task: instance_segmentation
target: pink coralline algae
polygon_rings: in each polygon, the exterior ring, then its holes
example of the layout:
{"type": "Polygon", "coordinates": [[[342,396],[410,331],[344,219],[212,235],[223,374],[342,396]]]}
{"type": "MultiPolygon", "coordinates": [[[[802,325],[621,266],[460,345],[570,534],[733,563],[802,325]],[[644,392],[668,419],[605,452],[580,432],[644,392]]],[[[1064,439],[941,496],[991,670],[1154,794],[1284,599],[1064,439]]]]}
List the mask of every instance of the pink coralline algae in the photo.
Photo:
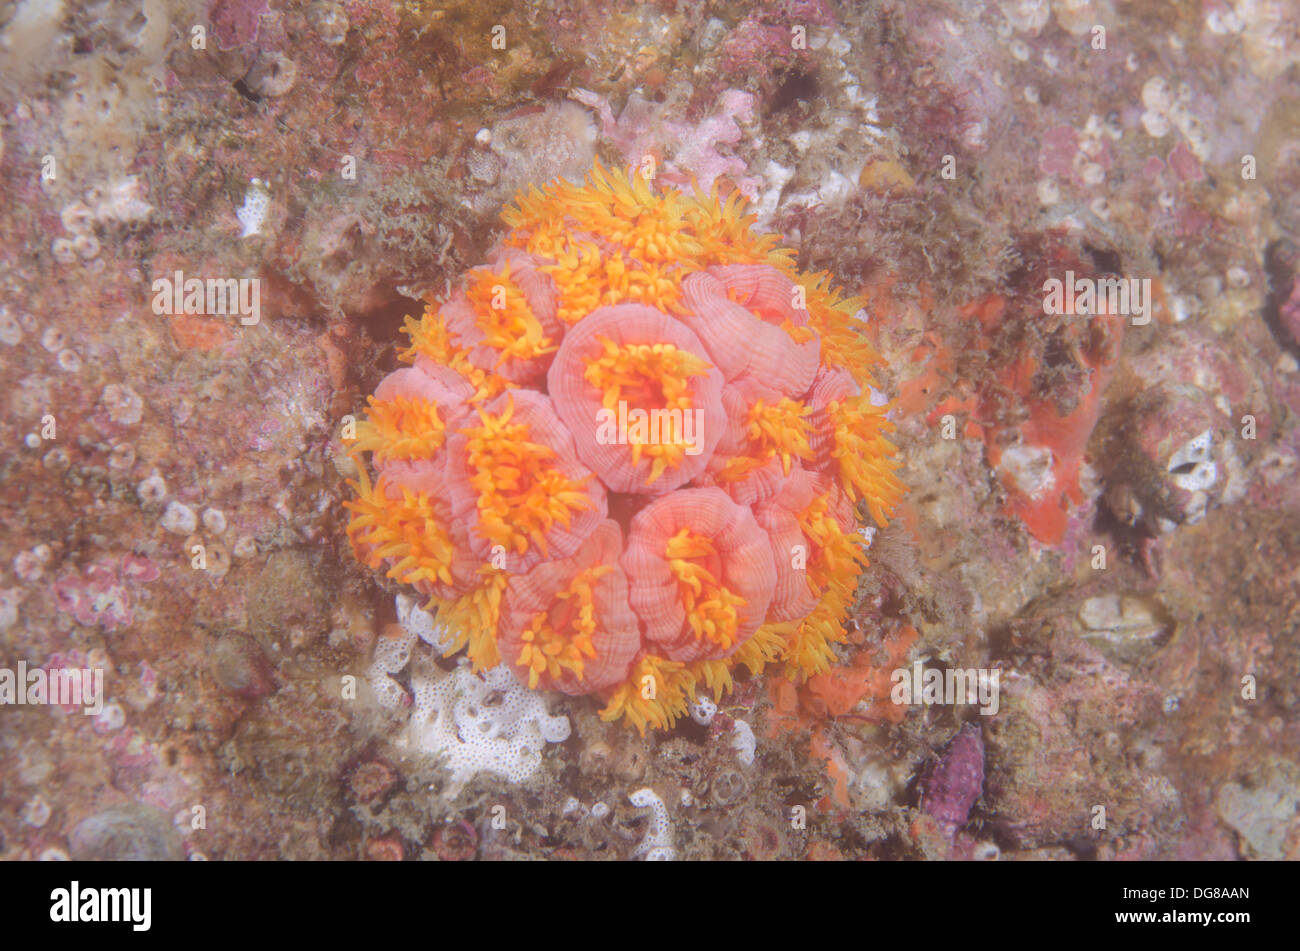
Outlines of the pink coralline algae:
{"type": "Polygon", "coordinates": [[[835,20],[834,12],[826,0],[778,0],[771,5],[770,16],[783,23],[811,26],[828,26],[834,24],[835,20]]]}
{"type": "Polygon", "coordinates": [[[1081,186],[1089,184],[1083,174],[1084,168],[1090,164],[1097,164],[1104,170],[1109,170],[1114,160],[1110,147],[1105,141],[1089,140],[1070,125],[1059,125],[1049,129],[1044,133],[1038,156],[1038,168],[1044,173],[1081,186]]]}
{"type": "Polygon", "coordinates": [[[155,764],[157,760],[152,747],[144,735],[131,726],[115,734],[107,747],[114,764],[120,768],[130,768],[137,769],[155,764]]]}
{"type": "Polygon", "coordinates": [[[146,583],[156,580],[160,574],[158,566],[146,556],[127,554],[123,559],[119,570],[111,561],[102,560],[85,568],[82,574],[65,574],[55,582],[54,589],[59,609],[72,615],[81,624],[87,626],[100,626],[105,632],[128,626],[134,622],[132,593],[123,580],[134,583],[146,583]]]}
{"type": "Polygon", "coordinates": [[[796,54],[791,42],[791,34],[788,26],[764,23],[758,16],[751,16],[737,26],[722,43],[719,52],[719,59],[723,69],[730,74],[749,72],[763,73],[775,66],[788,66],[794,59],[796,54]]]}
{"type": "Polygon", "coordinates": [[[941,760],[924,780],[921,801],[921,810],[934,818],[946,835],[951,838],[967,821],[972,807],[981,794],[984,780],[984,746],[980,727],[967,723],[951,741],[941,760]]]}
{"type": "Polygon", "coordinates": [[[1279,312],[1280,320],[1283,326],[1289,334],[1293,343],[1300,345],[1300,278],[1297,278],[1292,288],[1289,298],[1281,306],[1279,312]]]}
{"type": "Polygon", "coordinates": [[[161,573],[158,565],[146,556],[129,553],[123,557],[122,568],[122,574],[125,579],[137,583],[147,583],[157,580],[161,573]]]}
{"type": "Polygon", "coordinates": [[[260,27],[260,18],[269,12],[268,0],[213,0],[209,7],[209,17],[219,50],[227,51],[254,42],[257,38],[260,27]]]}
{"type": "Polygon", "coordinates": [[[1197,182],[1205,179],[1204,169],[1200,160],[1185,143],[1179,142],[1168,155],[1168,164],[1177,176],[1180,182],[1197,182]]]}
{"type": "MultiPolygon", "coordinates": [[[[42,669],[49,675],[60,670],[74,670],[81,671],[88,668],[87,657],[83,651],[73,649],[65,652],[58,652],[51,654],[42,669]]],[[[90,698],[84,693],[78,697],[71,697],[67,703],[57,704],[64,713],[73,713],[81,708],[81,702],[71,702],[76,700],[90,703],[90,698]]]]}
{"type": "Polygon", "coordinates": [[[576,89],[573,98],[596,111],[601,121],[603,134],[608,137],[628,164],[638,167],[646,157],[661,155],[665,143],[669,151],[661,171],[661,182],[686,188],[693,180],[707,193],[721,176],[728,176],[748,199],[756,200],[760,179],[745,176],[746,164],[739,158],[719,153],[717,146],[739,142],[743,134],[738,123],[754,120],[754,96],[741,90],[728,89],[720,95],[716,106],[709,114],[694,122],[669,120],[664,105],[648,101],[633,92],[616,119],[608,99],[587,90],[576,89]]]}
{"type": "Polygon", "coordinates": [[[1074,158],[1078,150],[1078,137],[1074,128],[1068,125],[1060,125],[1047,130],[1044,134],[1039,153],[1038,162],[1039,169],[1044,173],[1069,178],[1073,175],[1074,158]]]}
{"type": "Polygon", "coordinates": [[[835,17],[828,5],[820,0],[792,0],[762,5],[731,29],[719,48],[717,59],[723,73],[729,76],[773,76],[796,62],[806,48],[806,33],[813,28],[834,25],[835,17]],[[795,29],[805,30],[804,45],[795,45],[795,29]]]}
{"type": "Polygon", "coordinates": [[[54,587],[60,609],[73,615],[80,624],[87,626],[101,626],[106,632],[130,625],[134,619],[130,592],[120,581],[112,567],[99,563],[87,567],[82,575],[66,575],[57,580],[54,587]]]}

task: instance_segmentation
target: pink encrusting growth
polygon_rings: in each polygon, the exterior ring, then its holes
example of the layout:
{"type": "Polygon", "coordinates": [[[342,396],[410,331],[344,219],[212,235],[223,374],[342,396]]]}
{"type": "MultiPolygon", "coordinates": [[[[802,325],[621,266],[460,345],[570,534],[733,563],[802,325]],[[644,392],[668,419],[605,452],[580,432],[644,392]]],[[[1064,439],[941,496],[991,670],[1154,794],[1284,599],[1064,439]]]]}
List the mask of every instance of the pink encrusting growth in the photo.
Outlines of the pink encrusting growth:
{"type": "Polygon", "coordinates": [[[597,168],[583,187],[561,182],[520,195],[504,217],[513,230],[450,294],[409,325],[408,363],[381,382],[357,431],[356,450],[369,452],[348,532],[359,559],[431,598],[455,650],[465,648],[477,668],[505,663],[530,687],[602,696],[605,719],[623,718],[639,729],[671,727],[701,686],[721,697],[738,665],[754,673],[777,661],[795,678],[817,674],[832,662],[864,559],[858,505],[882,522],[901,495],[886,417],[869,399],[876,356],[852,318],[860,303],[840,297],[825,274],[802,275],[774,237],[754,234],[738,200],[655,190],[639,175],[616,176],[597,168]]]}

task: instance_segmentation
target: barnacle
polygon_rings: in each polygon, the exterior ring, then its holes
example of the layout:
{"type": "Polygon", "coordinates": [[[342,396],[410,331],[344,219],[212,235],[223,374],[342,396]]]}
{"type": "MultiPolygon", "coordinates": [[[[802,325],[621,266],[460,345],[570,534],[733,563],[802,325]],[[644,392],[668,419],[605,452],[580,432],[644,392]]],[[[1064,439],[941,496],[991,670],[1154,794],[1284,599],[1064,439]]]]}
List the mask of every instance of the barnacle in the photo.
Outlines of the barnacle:
{"type": "Polygon", "coordinates": [[[732,688],[736,667],[757,674],[773,664],[796,681],[824,672],[834,663],[865,555],[860,516],[883,524],[903,495],[886,407],[875,405],[872,371],[880,360],[853,320],[861,302],[844,297],[826,274],[802,274],[776,236],[756,233],[739,197],[658,189],[639,173],[609,171],[597,165],[582,184],[560,181],[521,193],[502,217],[511,230],[482,266],[408,325],[407,364],[380,383],[351,450],[371,457],[355,487],[348,536],[360,561],[428,597],[452,637],[451,651],[465,649],[477,669],[505,662],[528,687],[599,696],[604,719],[623,719],[639,730],[670,728],[700,690],[720,697],[732,688]]]}

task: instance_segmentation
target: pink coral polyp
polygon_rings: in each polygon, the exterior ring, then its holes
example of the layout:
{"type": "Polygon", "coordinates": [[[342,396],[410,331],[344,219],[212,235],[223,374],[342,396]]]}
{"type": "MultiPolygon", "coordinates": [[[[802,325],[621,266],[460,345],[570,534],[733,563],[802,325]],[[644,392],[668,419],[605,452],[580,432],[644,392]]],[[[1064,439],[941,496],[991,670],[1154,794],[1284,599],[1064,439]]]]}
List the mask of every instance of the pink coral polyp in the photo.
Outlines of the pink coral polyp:
{"type": "Polygon", "coordinates": [[[543,377],[560,336],[560,325],[556,316],[556,290],[551,279],[538,270],[539,259],[515,249],[501,248],[491,254],[491,267],[472,269],[466,277],[465,284],[441,310],[453,342],[467,350],[469,362],[483,371],[493,372],[514,384],[532,384],[543,377]]]}
{"type": "Polygon", "coordinates": [[[820,357],[820,344],[815,334],[809,334],[801,342],[784,327],[769,322],[763,315],[775,315],[775,303],[752,310],[728,297],[728,287],[711,272],[691,274],[682,281],[683,308],[680,316],[685,324],[698,334],[728,383],[748,378],[760,381],[787,396],[800,397],[807,391],[817,373],[820,357]]]}
{"type": "Polygon", "coordinates": [[[532,686],[574,694],[586,694],[612,686],[626,679],[628,668],[641,646],[640,625],[628,602],[628,581],[619,561],[623,548],[623,535],[616,521],[604,520],[573,557],[544,562],[510,579],[502,609],[500,648],[504,659],[532,686]]]}
{"type": "Polygon", "coordinates": [[[646,642],[670,661],[689,661],[727,657],[755,632],[766,616],[776,581],[770,538],[762,531],[749,508],[736,504],[718,489],[682,489],[649,505],[633,517],[623,564],[631,583],[631,603],[644,625],[646,642]]]}
{"type": "Polygon", "coordinates": [[[660,495],[673,490],[697,477],[706,467],[727,423],[721,402],[722,376],[711,366],[701,341],[682,323],[653,308],[635,303],[596,309],[568,333],[548,373],[548,385],[558,412],[573,434],[578,455],[613,492],[660,495]]]}
{"type": "Polygon", "coordinates": [[[550,398],[529,390],[513,390],[494,399],[478,412],[478,425],[468,424],[449,439],[446,484],[453,522],[467,527],[471,552],[486,562],[508,563],[517,571],[526,571],[548,558],[572,556],[606,516],[606,488],[576,456],[573,437],[557,416],[550,398]]]}

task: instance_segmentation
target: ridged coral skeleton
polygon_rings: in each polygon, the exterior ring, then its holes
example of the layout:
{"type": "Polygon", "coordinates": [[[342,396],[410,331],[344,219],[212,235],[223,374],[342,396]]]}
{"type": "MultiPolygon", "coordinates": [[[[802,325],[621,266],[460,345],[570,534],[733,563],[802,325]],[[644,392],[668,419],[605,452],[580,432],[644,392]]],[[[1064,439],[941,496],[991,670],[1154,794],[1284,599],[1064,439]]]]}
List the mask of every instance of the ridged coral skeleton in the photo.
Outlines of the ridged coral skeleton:
{"type": "Polygon", "coordinates": [[[671,727],[702,689],[720,699],[740,664],[754,675],[773,663],[798,680],[828,669],[864,562],[859,506],[882,526],[902,495],[886,411],[871,400],[876,355],[852,319],[861,302],[841,296],[826,274],[802,274],[775,236],[755,234],[738,198],[657,190],[638,172],[614,173],[597,166],[581,186],[564,180],[520,194],[502,217],[512,230],[454,294],[407,322],[409,364],[380,383],[352,451],[370,453],[373,481],[363,465],[348,533],[359,560],[428,597],[455,650],[465,649],[476,670],[504,662],[530,687],[600,695],[604,719],[624,719],[638,729],[671,727]]]}

